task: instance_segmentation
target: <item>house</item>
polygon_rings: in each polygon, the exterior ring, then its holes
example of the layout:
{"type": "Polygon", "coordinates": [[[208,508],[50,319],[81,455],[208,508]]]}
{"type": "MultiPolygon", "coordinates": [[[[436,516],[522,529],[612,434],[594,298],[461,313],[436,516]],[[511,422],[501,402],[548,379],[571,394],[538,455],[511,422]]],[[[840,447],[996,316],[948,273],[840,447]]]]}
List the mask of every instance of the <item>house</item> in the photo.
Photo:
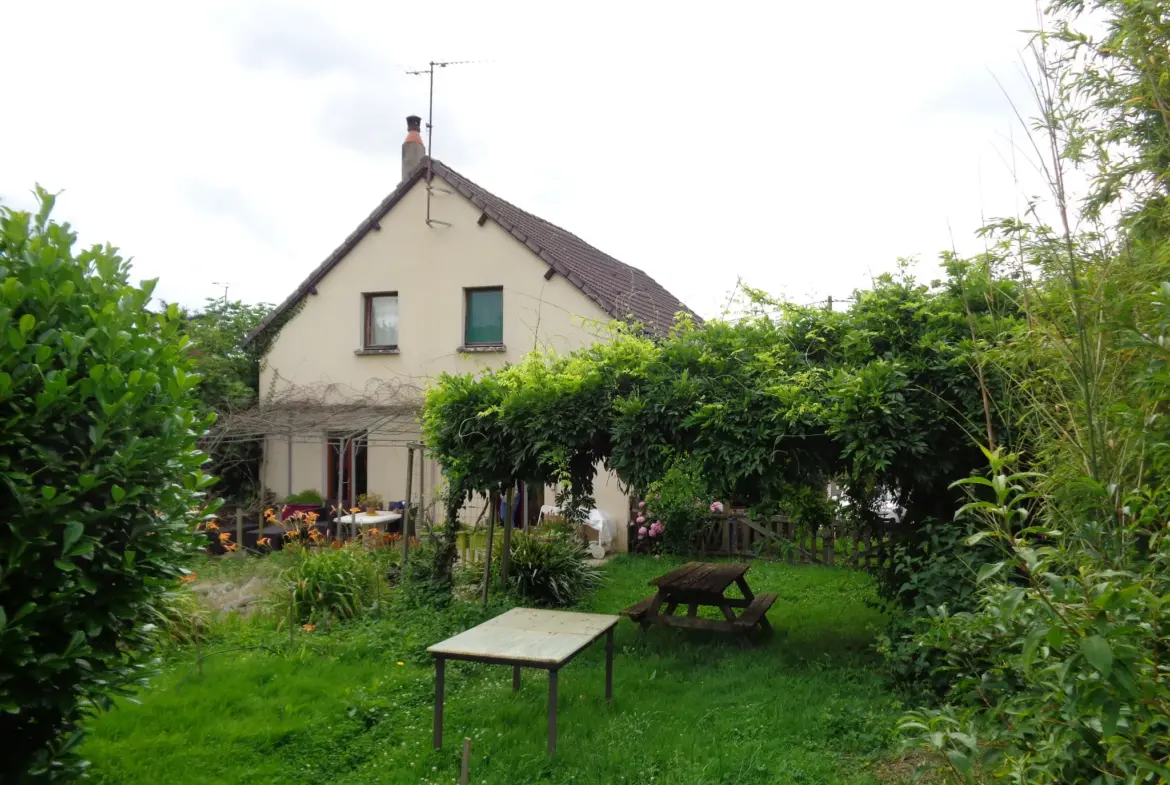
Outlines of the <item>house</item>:
{"type": "MultiPolygon", "coordinates": [[[[465,373],[518,361],[534,348],[567,352],[605,338],[605,325],[615,318],[640,323],[651,333],[666,334],[678,312],[694,313],[644,272],[614,259],[571,233],[509,204],[440,161],[426,157],[417,117],[411,115],[403,148],[401,182],[246,340],[263,346],[259,413],[250,425],[265,442],[262,481],[278,497],[311,487],[348,504],[366,490],[396,501],[406,496],[407,446],[421,438],[417,415],[427,383],[443,372],[465,373]]],[[[619,548],[624,542],[629,503],[614,477],[602,469],[595,488],[598,507],[618,519],[619,548]]],[[[425,461],[421,479],[430,511],[441,479],[436,464],[425,461]]]]}

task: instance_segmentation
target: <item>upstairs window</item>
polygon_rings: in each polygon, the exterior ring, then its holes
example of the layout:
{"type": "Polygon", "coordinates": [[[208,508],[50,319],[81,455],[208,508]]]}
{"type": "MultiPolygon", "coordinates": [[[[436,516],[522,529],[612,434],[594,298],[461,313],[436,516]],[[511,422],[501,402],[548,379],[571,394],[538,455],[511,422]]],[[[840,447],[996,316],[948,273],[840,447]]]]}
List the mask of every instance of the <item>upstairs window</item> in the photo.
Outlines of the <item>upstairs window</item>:
{"type": "Polygon", "coordinates": [[[464,342],[465,347],[503,345],[503,321],[502,286],[491,288],[465,288],[464,342]]]}
{"type": "Polygon", "coordinates": [[[398,348],[398,326],[399,316],[397,292],[389,293],[369,293],[364,295],[364,330],[363,349],[398,348]]]}

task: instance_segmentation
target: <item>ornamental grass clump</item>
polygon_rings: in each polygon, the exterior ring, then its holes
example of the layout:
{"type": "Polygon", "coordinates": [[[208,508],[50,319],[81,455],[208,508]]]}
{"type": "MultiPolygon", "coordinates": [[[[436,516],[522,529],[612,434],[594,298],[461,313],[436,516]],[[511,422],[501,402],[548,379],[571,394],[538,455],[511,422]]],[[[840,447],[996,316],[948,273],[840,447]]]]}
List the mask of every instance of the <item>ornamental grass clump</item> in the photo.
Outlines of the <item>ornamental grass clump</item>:
{"type": "Polygon", "coordinates": [[[293,618],[299,623],[320,622],[353,618],[360,614],[377,600],[380,591],[384,590],[377,562],[359,540],[348,543],[314,547],[306,546],[294,550],[296,558],[292,566],[283,571],[274,591],[275,604],[282,618],[287,618],[291,602],[293,618]]]}
{"type": "Polygon", "coordinates": [[[577,604],[601,583],[600,572],[586,561],[586,551],[576,539],[571,537],[526,535],[522,532],[515,532],[512,541],[510,569],[508,578],[509,588],[526,602],[541,606],[564,607],[577,604]]]}

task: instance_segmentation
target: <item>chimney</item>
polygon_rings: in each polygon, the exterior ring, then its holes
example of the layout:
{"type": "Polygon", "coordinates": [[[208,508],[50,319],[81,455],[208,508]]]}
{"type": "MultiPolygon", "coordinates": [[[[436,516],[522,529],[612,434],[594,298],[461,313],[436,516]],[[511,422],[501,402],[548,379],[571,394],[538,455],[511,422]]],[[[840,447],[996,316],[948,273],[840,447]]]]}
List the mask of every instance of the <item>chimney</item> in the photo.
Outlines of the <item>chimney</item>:
{"type": "Polygon", "coordinates": [[[402,181],[406,180],[421,163],[426,153],[425,146],[420,133],[421,123],[421,117],[414,115],[406,117],[408,130],[402,146],[402,181]]]}

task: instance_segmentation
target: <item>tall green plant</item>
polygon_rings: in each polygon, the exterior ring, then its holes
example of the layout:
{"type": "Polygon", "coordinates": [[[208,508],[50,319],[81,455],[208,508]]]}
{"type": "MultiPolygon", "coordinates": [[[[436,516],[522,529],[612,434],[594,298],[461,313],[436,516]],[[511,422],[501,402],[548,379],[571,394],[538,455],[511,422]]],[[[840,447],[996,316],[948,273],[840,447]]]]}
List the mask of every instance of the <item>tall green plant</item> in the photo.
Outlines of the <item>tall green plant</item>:
{"type": "Polygon", "coordinates": [[[914,743],[940,753],[953,780],[971,783],[991,779],[1034,783],[1159,782],[1170,779],[1170,697],[1163,685],[1167,584],[1167,518],[1170,513],[1170,428],[1165,424],[1164,402],[1170,393],[1166,344],[1170,329],[1170,262],[1165,179],[1170,167],[1170,134],[1165,101],[1170,97],[1170,2],[1056,0],[1049,8],[1048,29],[1034,38],[1036,95],[1043,137],[1034,144],[1050,180],[1054,227],[1012,219],[991,226],[995,253],[1015,261],[1013,274],[1027,284],[1021,289],[1027,328],[995,358],[1022,402],[1023,460],[1042,473],[1014,473],[1010,457],[992,451],[990,478],[967,481],[978,493],[964,511],[980,517],[980,529],[969,541],[1000,552],[979,571],[977,606],[969,613],[938,612],[915,642],[943,654],[940,669],[954,683],[943,706],[915,711],[902,724],[914,743]],[[1092,186],[1080,206],[1066,187],[1066,170],[1085,172],[1092,186]],[[1091,7],[1093,35],[1074,29],[1091,7]]]}
{"type": "Polygon", "coordinates": [[[1170,606],[1170,484],[1130,496],[1115,531],[1124,569],[1085,546],[1079,534],[1052,529],[1036,512],[1035,473],[1009,473],[1013,456],[1004,456],[990,452],[991,476],[963,481],[988,489],[990,498],[969,503],[964,510],[980,515],[984,526],[968,542],[994,542],[1001,557],[981,567],[979,607],[976,613],[938,613],[921,641],[946,654],[940,667],[956,679],[947,708],[916,710],[901,721],[901,729],[926,748],[944,754],[950,771],[959,782],[978,783],[980,774],[1027,783],[1151,782],[1170,777],[1166,756],[1170,751],[1170,688],[1160,666],[1170,606]]]}
{"type": "Polygon", "coordinates": [[[190,532],[210,480],[203,475],[196,441],[208,424],[195,413],[194,392],[197,382],[175,307],[157,314],[148,309],[154,282],[131,286],[129,264],[107,246],[77,251],[71,227],[50,220],[55,198],[38,188],[39,210],[36,215],[0,207],[0,481],[0,690],[0,736],[7,740],[0,761],[0,780],[13,783],[68,780],[82,771],[76,752],[78,722],[143,679],[143,662],[155,643],[149,628],[151,609],[177,580],[185,554],[195,547],[190,532]]]}

